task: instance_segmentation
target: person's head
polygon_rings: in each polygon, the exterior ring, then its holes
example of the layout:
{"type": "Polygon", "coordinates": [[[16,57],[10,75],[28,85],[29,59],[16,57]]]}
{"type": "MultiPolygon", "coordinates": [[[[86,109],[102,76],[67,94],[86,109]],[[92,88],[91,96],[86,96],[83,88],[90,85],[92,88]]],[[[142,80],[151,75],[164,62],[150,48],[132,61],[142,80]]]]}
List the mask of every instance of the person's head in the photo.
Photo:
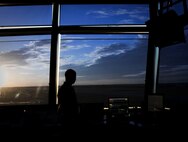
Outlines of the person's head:
{"type": "Polygon", "coordinates": [[[72,69],[68,69],[65,73],[65,79],[67,83],[74,84],[76,80],[76,71],[75,71],[72,69]]]}

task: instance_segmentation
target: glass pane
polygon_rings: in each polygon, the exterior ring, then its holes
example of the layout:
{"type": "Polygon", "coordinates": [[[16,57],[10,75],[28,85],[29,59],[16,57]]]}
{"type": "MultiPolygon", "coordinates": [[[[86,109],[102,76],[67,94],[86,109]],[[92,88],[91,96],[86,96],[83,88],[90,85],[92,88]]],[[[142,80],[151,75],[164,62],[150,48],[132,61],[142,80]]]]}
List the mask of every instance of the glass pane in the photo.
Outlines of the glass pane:
{"type": "Polygon", "coordinates": [[[0,7],[0,26],[8,26],[25,25],[51,25],[52,15],[52,10],[51,5],[42,5],[38,6],[4,6],[0,7]]]}
{"type": "Polygon", "coordinates": [[[145,23],[149,18],[149,10],[148,5],[133,5],[135,4],[123,5],[114,4],[105,5],[99,4],[101,5],[62,5],[61,8],[61,25],[85,25],[104,24],[145,24],[145,23]]]}
{"type": "Polygon", "coordinates": [[[50,52],[50,36],[20,36],[18,37],[0,37],[0,95],[0,104],[2,105],[37,104],[48,104],[48,92],[49,74],[50,52]]]}
{"type": "Polygon", "coordinates": [[[185,43],[181,43],[174,45],[169,46],[161,49],[160,65],[159,74],[159,81],[158,92],[164,94],[166,100],[165,101],[166,105],[170,106],[174,108],[182,106],[188,103],[188,95],[187,97],[188,91],[188,47],[188,29],[186,26],[185,29],[186,41],[185,43]]]}
{"type": "Polygon", "coordinates": [[[60,85],[65,81],[64,74],[67,68],[72,68],[76,70],[77,74],[77,80],[75,84],[77,94],[79,103],[107,103],[109,97],[130,97],[130,105],[140,105],[143,103],[144,95],[145,71],[146,65],[147,43],[147,35],[138,35],[133,35],[62,35],[62,40],[60,57],[60,85]]]}

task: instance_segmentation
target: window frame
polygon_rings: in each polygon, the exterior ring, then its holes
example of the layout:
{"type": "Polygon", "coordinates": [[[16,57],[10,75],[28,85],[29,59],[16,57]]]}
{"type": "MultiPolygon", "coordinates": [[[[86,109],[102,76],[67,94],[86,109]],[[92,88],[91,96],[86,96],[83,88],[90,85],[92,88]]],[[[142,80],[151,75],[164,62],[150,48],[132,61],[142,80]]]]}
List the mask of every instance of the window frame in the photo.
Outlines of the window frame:
{"type": "MultiPolygon", "coordinates": [[[[39,0],[41,1],[36,1],[34,0],[27,2],[24,3],[20,1],[14,2],[16,1],[11,0],[7,1],[6,2],[2,2],[1,1],[0,6],[6,6],[27,5],[34,5],[49,4],[53,6],[52,13],[52,26],[16,26],[0,27],[0,36],[14,36],[35,35],[51,35],[51,49],[50,64],[49,85],[49,99],[48,97],[49,102],[48,102],[50,106],[55,106],[57,102],[56,98],[58,89],[58,78],[59,70],[58,72],[59,64],[59,54],[60,46],[59,48],[61,38],[59,34],[137,34],[141,33],[144,34],[148,34],[149,32],[145,24],[141,25],[100,25],[94,26],[96,25],[90,26],[60,26],[60,10],[61,4],[72,4],[70,3],[79,4],[85,4],[89,3],[83,0],[81,1],[71,0],[73,1],[66,1],[58,2],[53,0],[47,1],[39,0]]],[[[139,1],[141,0],[129,0],[125,1],[119,0],[114,4],[128,4],[130,3],[135,4],[148,4],[150,0],[139,1]]],[[[113,2],[100,1],[96,1],[95,4],[109,4],[109,3],[113,4],[115,3],[113,2]]]]}

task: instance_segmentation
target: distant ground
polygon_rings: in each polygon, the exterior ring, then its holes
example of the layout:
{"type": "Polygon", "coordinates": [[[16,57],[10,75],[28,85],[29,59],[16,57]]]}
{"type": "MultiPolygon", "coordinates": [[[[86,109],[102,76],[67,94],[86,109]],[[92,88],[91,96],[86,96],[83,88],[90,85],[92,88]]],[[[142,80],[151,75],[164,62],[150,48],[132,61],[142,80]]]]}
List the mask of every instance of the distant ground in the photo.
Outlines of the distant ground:
{"type": "MultiPolygon", "coordinates": [[[[89,85],[75,86],[76,94],[77,92],[78,101],[80,104],[85,103],[103,103],[105,106],[108,102],[108,98],[113,97],[128,97],[130,105],[142,105],[144,101],[144,84],[126,84],[122,85],[89,85]]],[[[20,105],[29,104],[47,104],[48,102],[48,93],[49,87],[47,86],[42,86],[38,87],[5,87],[0,89],[0,104],[3,105],[9,105],[16,104],[20,105]]],[[[164,97],[164,101],[165,105],[172,107],[176,106],[177,107],[181,105],[185,105],[188,104],[188,83],[180,83],[178,84],[162,84],[158,86],[158,94],[162,95],[164,97]]]]}

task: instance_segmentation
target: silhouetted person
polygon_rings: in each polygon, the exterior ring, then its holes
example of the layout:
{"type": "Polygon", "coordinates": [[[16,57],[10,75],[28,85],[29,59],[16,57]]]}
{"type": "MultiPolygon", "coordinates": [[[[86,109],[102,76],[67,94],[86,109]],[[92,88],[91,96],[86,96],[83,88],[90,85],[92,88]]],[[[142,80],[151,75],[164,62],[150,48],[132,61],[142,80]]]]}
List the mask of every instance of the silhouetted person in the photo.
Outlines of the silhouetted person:
{"type": "Polygon", "coordinates": [[[65,81],[61,87],[59,88],[58,95],[58,109],[59,119],[63,127],[67,128],[67,127],[69,128],[75,125],[77,120],[78,114],[78,107],[76,94],[73,86],[71,86],[75,83],[76,79],[76,72],[72,69],[68,69],[65,73],[65,81]]]}

